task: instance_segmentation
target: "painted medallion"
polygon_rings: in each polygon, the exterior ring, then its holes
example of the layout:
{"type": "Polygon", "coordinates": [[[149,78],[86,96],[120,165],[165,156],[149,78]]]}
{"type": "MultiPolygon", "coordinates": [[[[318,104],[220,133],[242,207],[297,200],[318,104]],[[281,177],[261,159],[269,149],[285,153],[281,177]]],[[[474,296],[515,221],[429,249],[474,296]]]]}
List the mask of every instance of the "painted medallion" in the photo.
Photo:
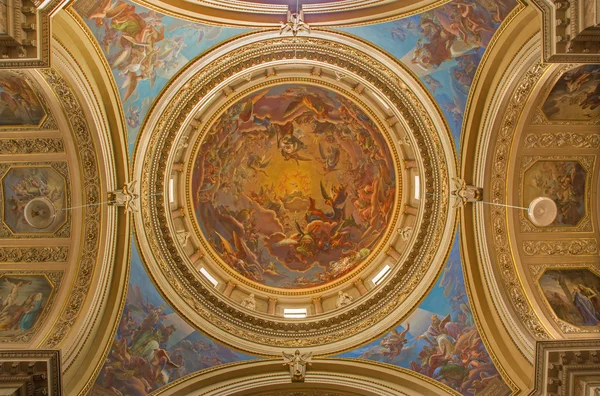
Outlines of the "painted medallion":
{"type": "Polygon", "coordinates": [[[268,286],[283,288],[304,288],[322,285],[348,273],[367,258],[381,239],[391,219],[397,190],[394,162],[386,139],[369,116],[349,100],[339,94],[321,87],[295,84],[276,86],[247,95],[230,106],[209,129],[195,160],[192,178],[192,193],[197,219],[204,237],[225,263],[247,278],[268,286]]]}

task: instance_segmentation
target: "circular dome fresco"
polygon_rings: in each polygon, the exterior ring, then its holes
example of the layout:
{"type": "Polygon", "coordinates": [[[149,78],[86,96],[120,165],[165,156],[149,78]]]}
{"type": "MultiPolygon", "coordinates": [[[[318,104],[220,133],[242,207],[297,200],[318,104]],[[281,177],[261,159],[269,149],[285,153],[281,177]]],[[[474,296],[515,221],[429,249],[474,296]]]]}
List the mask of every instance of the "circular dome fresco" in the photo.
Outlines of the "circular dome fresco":
{"type": "Polygon", "coordinates": [[[455,222],[454,212],[450,208],[449,182],[456,173],[454,146],[447,128],[433,101],[412,74],[385,54],[343,34],[313,30],[309,37],[281,37],[277,31],[252,33],[215,48],[183,69],[161,94],[145,122],[136,147],[134,178],[140,182],[140,211],[134,215],[141,256],[158,288],[181,316],[227,344],[258,355],[278,355],[282,349],[317,347],[321,353],[346,349],[379,335],[407,315],[432,285],[450,249],[455,222]]]}
{"type": "Polygon", "coordinates": [[[397,189],[395,165],[387,139],[372,119],[351,100],[325,87],[298,83],[276,85],[250,93],[229,106],[208,129],[196,154],[192,174],[191,200],[202,236],[218,259],[249,280],[271,287],[291,289],[321,286],[341,277],[369,259],[381,240],[393,216],[397,189]]]}

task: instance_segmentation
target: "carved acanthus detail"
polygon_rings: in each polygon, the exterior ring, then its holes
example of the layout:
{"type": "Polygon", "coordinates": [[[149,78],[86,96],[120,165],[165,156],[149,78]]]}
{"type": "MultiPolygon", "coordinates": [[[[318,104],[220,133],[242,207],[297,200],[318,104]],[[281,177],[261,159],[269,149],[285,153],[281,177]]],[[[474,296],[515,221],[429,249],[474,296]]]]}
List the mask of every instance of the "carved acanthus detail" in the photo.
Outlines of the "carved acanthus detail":
{"type": "Polygon", "coordinates": [[[597,394],[600,389],[598,378],[600,378],[600,340],[562,340],[555,341],[538,342],[536,348],[536,359],[535,388],[530,396],[555,396],[588,395],[597,394]]]}

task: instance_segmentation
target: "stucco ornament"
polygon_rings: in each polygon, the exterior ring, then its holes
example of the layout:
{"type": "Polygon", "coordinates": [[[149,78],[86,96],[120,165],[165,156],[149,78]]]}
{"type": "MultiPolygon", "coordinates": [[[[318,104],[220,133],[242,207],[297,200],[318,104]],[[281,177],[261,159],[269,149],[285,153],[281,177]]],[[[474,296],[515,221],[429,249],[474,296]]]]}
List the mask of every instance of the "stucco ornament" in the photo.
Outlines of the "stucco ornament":
{"type": "Polygon", "coordinates": [[[347,305],[351,303],[353,299],[353,297],[348,295],[347,293],[340,290],[338,293],[338,296],[336,304],[337,308],[340,308],[347,305]]]}
{"type": "Polygon", "coordinates": [[[479,187],[468,185],[466,183],[463,179],[457,178],[452,178],[456,188],[455,190],[451,191],[451,195],[456,198],[453,205],[455,208],[464,206],[466,203],[473,202],[481,201],[483,196],[483,189],[479,187]]]}
{"type": "Polygon", "coordinates": [[[287,16],[287,22],[280,22],[281,25],[280,30],[280,35],[291,32],[294,37],[300,32],[310,33],[310,26],[304,22],[304,14],[302,10],[298,12],[294,12],[288,11],[287,16]]]}
{"type": "Polygon", "coordinates": [[[292,382],[304,382],[306,373],[306,367],[311,365],[310,361],[312,358],[312,352],[302,354],[297,349],[293,355],[288,353],[282,352],[283,359],[287,361],[283,365],[289,366],[290,373],[292,382]]]}
{"type": "Polygon", "coordinates": [[[134,212],[138,212],[137,199],[139,198],[139,194],[134,193],[136,182],[138,181],[134,180],[130,182],[123,185],[122,190],[118,190],[108,193],[109,204],[115,206],[120,206],[124,207],[125,213],[134,212]]]}
{"type": "Polygon", "coordinates": [[[253,311],[256,310],[256,303],[255,298],[253,293],[241,302],[241,305],[245,308],[249,309],[253,311]]]}

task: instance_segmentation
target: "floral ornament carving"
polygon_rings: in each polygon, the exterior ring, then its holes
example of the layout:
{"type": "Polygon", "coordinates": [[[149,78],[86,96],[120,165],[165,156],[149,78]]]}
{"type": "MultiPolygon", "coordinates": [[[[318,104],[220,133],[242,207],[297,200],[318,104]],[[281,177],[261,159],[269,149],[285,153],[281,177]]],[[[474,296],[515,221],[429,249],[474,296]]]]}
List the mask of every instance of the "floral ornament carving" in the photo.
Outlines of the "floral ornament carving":
{"type": "Polygon", "coordinates": [[[58,97],[69,121],[80,163],[83,168],[82,176],[83,180],[83,201],[88,204],[83,210],[83,235],[85,235],[83,246],[77,268],[72,269],[77,271],[75,278],[77,279],[67,298],[66,304],[59,316],[53,328],[49,330],[47,337],[42,347],[52,349],[59,345],[64,339],[75,322],[79,314],[89,292],[98,254],[100,234],[100,210],[98,206],[100,193],[98,162],[92,136],[85,121],[86,117],[70,86],[58,72],[52,69],[42,69],[41,74],[58,97]]]}
{"type": "Polygon", "coordinates": [[[63,139],[61,138],[39,138],[25,139],[15,138],[13,139],[0,139],[0,154],[20,154],[43,153],[61,153],[65,151],[63,139]]]}
{"type": "Polygon", "coordinates": [[[591,255],[598,255],[598,247],[596,239],[574,239],[572,240],[535,241],[523,241],[523,247],[524,253],[529,256],[568,256],[591,255]]]}
{"type": "Polygon", "coordinates": [[[4,247],[0,248],[0,262],[66,262],[68,257],[69,250],[69,246],[57,246],[55,247],[27,247],[23,248],[17,247],[4,247]]]}
{"type": "MultiPolygon", "coordinates": [[[[541,323],[536,313],[533,309],[522,287],[512,256],[509,239],[509,228],[507,222],[507,208],[502,206],[490,206],[491,233],[493,242],[492,246],[501,281],[511,304],[519,320],[534,338],[543,340],[551,338],[541,323]]],[[[510,149],[514,139],[517,122],[525,103],[528,99],[533,89],[548,67],[547,65],[537,61],[525,72],[515,88],[510,99],[499,129],[493,149],[494,155],[492,163],[491,200],[495,203],[507,203],[507,198],[505,189],[510,149]]]]}
{"type": "Polygon", "coordinates": [[[530,133],[525,136],[525,147],[528,148],[600,148],[600,134],[596,133],[559,132],[555,132],[553,133],[540,133],[542,134],[530,133]]]}

